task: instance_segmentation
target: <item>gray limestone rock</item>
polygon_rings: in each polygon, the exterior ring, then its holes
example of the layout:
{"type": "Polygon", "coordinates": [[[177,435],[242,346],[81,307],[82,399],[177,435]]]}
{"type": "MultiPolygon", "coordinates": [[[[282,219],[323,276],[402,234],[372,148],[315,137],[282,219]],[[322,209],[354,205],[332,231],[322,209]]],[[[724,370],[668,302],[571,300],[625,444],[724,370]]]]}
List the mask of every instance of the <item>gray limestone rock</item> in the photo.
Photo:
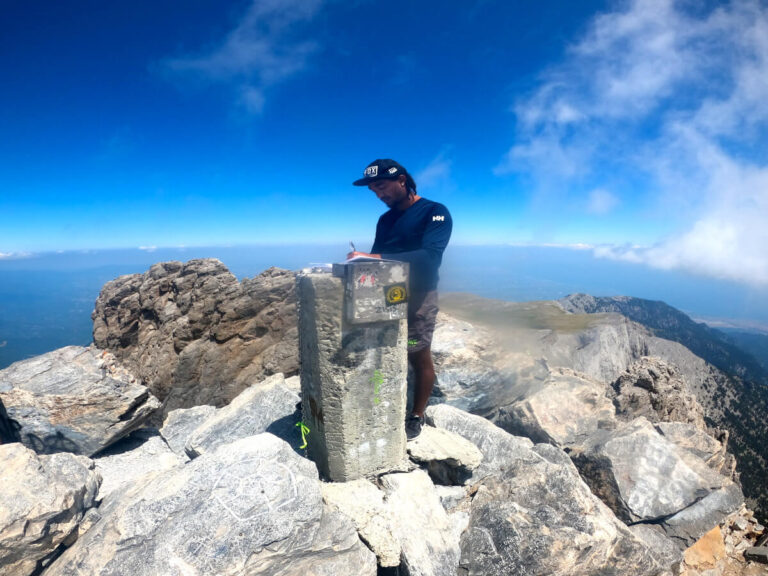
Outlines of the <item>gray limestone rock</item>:
{"type": "Polygon", "coordinates": [[[222,263],[212,258],[186,262],[168,262],[155,264],[146,273],[124,276],[105,284],[96,302],[93,314],[95,344],[114,353],[121,362],[135,373],[164,404],[165,411],[202,404],[225,405],[253,382],[275,373],[297,374],[298,359],[294,273],[272,267],[255,277],[239,282],[222,263]]]}
{"type": "Polygon", "coordinates": [[[171,449],[180,456],[188,460],[185,448],[187,441],[192,434],[203,422],[209,418],[216,412],[216,407],[209,405],[203,405],[185,409],[182,408],[170,411],[165,418],[162,428],[159,431],[163,438],[171,449]]]}
{"type": "Polygon", "coordinates": [[[424,471],[417,470],[409,473],[388,474],[381,477],[381,483],[386,495],[386,505],[392,518],[395,518],[394,533],[400,544],[402,551],[402,562],[408,576],[455,576],[459,559],[459,543],[451,522],[441,504],[433,483],[424,471]]]}
{"type": "Polygon", "coordinates": [[[659,422],[654,427],[668,440],[680,447],[690,452],[707,463],[713,469],[719,472],[727,456],[725,443],[717,440],[694,424],[683,422],[659,422]]]}
{"type": "Polygon", "coordinates": [[[284,386],[284,378],[282,374],[276,374],[242,392],[228,405],[219,409],[210,417],[201,423],[192,433],[185,445],[185,451],[192,458],[243,437],[252,436],[266,431],[278,421],[285,419],[284,426],[274,433],[284,439],[294,430],[294,422],[299,420],[293,418],[297,404],[300,400],[298,395],[284,386]]]}
{"type": "Polygon", "coordinates": [[[65,451],[90,456],[141,426],[160,406],[159,401],[129,374],[115,365],[110,355],[92,348],[69,346],[14,364],[0,372],[0,401],[4,406],[9,420],[16,430],[21,442],[38,453],[51,453],[65,451]]]}
{"type": "Polygon", "coordinates": [[[120,497],[107,500],[100,509],[101,519],[47,569],[46,576],[134,576],[138,574],[167,574],[268,575],[272,576],[350,574],[372,576],[376,574],[375,556],[361,543],[351,521],[323,504],[316,469],[311,462],[296,455],[289,445],[271,434],[262,434],[255,437],[242,438],[203,455],[177,469],[144,477],[125,490],[120,497]]]}
{"type": "Polygon", "coordinates": [[[473,473],[473,479],[478,479],[501,469],[511,460],[517,459],[526,460],[535,460],[531,451],[533,444],[529,439],[512,436],[497,426],[481,417],[475,416],[448,405],[442,404],[428,407],[425,415],[428,423],[433,426],[453,432],[470,441],[479,449],[483,457],[481,463],[473,473]]]}
{"type": "Polygon", "coordinates": [[[458,574],[464,576],[499,576],[511,574],[548,575],[654,575],[666,573],[645,545],[639,540],[590,492],[565,454],[557,448],[545,443],[531,448],[531,458],[511,461],[505,469],[483,479],[478,485],[472,502],[469,524],[461,539],[461,558],[458,574]]]}
{"type": "Polygon", "coordinates": [[[500,576],[510,574],[617,574],[660,574],[664,573],[650,552],[585,485],[567,454],[558,448],[545,444],[534,445],[529,439],[515,437],[480,417],[467,414],[445,404],[427,408],[427,419],[439,427],[451,430],[476,444],[485,458],[474,474],[469,523],[461,538],[461,558],[458,574],[465,576],[500,576]]]}
{"type": "Polygon", "coordinates": [[[0,469],[2,476],[2,489],[0,493],[0,576],[25,576],[35,572],[37,565],[55,553],[57,548],[77,537],[77,528],[85,513],[94,505],[101,478],[89,458],[66,453],[39,455],[19,443],[0,444],[0,469]]]}
{"type": "Polygon", "coordinates": [[[582,452],[574,455],[574,460],[585,479],[595,493],[621,518],[627,522],[658,520],[677,513],[713,492],[731,483],[728,479],[711,470],[704,462],[687,451],[679,448],[659,434],[650,422],[641,417],[626,426],[613,432],[606,437],[598,438],[582,452]]]}
{"type": "Polygon", "coordinates": [[[129,438],[112,446],[108,454],[102,453],[94,459],[95,465],[103,480],[98,493],[99,500],[103,500],[114,493],[118,493],[147,474],[158,472],[166,472],[183,465],[189,458],[184,458],[173,452],[160,435],[156,433],[143,435],[140,430],[129,438]],[[121,450],[123,443],[127,443],[133,439],[135,441],[121,450]],[[138,443],[133,437],[139,438],[138,443]]]}
{"type": "Polygon", "coordinates": [[[677,573],[677,569],[683,561],[683,552],[680,548],[677,543],[666,536],[664,530],[658,525],[653,526],[645,524],[637,524],[629,526],[630,531],[639,539],[646,544],[648,548],[654,555],[660,565],[671,568],[673,573],[677,573]]]}
{"type": "Polygon", "coordinates": [[[368,480],[364,479],[358,479],[349,482],[341,483],[329,483],[323,482],[321,487],[324,501],[338,510],[353,521],[361,538],[376,555],[378,559],[378,564],[383,567],[396,567],[400,565],[401,547],[393,532],[395,521],[389,509],[384,502],[384,493],[368,480]]]}
{"type": "Polygon", "coordinates": [[[704,411],[694,395],[690,392],[683,376],[677,368],[660,358],[646,356],[641,358],[628,367],[613,384],[616,394],[615,402],[618,415],[627,421],[642,416],[652,422],[688,422],[705,431],[704,411]]]}
{"type": "Polygon", "coordinates": [[[456,433],[443,429],[425,426],[418,437],[407,443],[407,450],[411,459],[426,466],[427,471],[434,482],[444,485],[461,485],[469,479],[482,460],[482,454],[474,444],[456,433]]]}
{"type": "Polygon", "coordinates": [[[532,390],[523,398],[507,406],[501,408],[495,422],[502,428],[515,435],[528,437],[535,442],[546,442],[562,447],[579,447],[600,430],[611,430],[616,428],[615,408],[606,394],[606,388],[604,384],[596,382],[571,370],[561,368],[554,369],[546,381],[542,383],[540,389],[532,390]]]}
{"type": "Polygon", "coordinates": [[[738,510],[744,502],[744,497],[738,485],[730,482],[723,487],[710,493],[705,497],[674,515],[665,519],[661,525],[668,537],[672,539],[683,549],[691,546],[714,527],[721,523],[730,514],[738,510]]]}

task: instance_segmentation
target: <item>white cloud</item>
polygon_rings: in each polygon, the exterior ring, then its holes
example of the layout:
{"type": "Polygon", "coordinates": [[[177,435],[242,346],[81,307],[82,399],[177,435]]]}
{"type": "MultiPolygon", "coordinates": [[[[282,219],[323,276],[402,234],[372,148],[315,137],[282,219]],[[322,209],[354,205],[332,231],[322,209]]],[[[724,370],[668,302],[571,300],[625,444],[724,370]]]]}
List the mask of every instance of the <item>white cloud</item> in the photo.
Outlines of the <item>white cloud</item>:
{"type": "Polygon", "coordinates": [[[157,249],[157,247],[153,245],[154,246],[139,246],[138,249],[142,251],[145,251],[149,253],[155,252],[157,249]]]}
{"type": "Polygon", "coordinates": [[[32,253],[28,252],[0,252],[0,260],[7,259],[20,259],[32,257],[32,253]]]}
{"type": "Polygon", "coordinates": [[[647,212],[637,218],[638,226],[648,225],[649,214],[666,219],[677,232],[660,239],[653,248],[602,247],[595,253],[665,268],[684,268],[708,275],[768,285],[768,161],[765,154],[768,137],[768,7],[756,0],[736,0],[709,8],[681,0],[632,0],[594,19],[581,40],[570,47],[562,63],[545,72],[538,87],[513,107],[518,121],[518,138],[499,165],[496,172],[522,171],[532,176],[540,194],[579,194],[587,180],[594,187],[584,210],[601,214],[615,208],[622,173],[640,174],[653,201],[646,204],[647,212]]]}
{"type": "Polygon", "coordinates": [[[177,74],[191,76],[205,81],[234,86],[239,104],[249,113],[260,114],[263,110],[265,102],[265,92],[270,88],[285,81],[305,68],[309,58],[317,49],[316,41],[301,34],[307,30],[303,25],[311,22],[319,10],[322,0],[253,0],[248,10],[236,27],[215,47],[201,54],[168,59],[161,63],[165,69],[177,74]]]}
{"type": "Polygon", "coordinates": [[[425,190],[429,191],[434,190],[443,192],[452,190],[454,186],[451,174],[451,168],[452,162],[443,153],[439,153],[426,167],[414,174],[414,178],[419,192],[425,190]]]}

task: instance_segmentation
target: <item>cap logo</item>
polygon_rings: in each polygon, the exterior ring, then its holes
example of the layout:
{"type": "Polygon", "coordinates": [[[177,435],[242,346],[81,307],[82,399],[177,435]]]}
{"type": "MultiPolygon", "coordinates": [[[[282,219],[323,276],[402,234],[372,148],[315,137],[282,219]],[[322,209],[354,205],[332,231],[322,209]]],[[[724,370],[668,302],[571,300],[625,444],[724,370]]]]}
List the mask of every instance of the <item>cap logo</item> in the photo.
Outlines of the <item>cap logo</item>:
{"type": "Polygon", "coordinates": [[[398,170],[398,168],[393,166],[394,167],[389,168],[388,173],[391,174],[395,174],[398,170]]]}
{"type": "Polygon", "coordinates": [[[378,165],[374,165],[366,168],[364,174],[365,177],[376,177],[378,174],[378,165]]]}

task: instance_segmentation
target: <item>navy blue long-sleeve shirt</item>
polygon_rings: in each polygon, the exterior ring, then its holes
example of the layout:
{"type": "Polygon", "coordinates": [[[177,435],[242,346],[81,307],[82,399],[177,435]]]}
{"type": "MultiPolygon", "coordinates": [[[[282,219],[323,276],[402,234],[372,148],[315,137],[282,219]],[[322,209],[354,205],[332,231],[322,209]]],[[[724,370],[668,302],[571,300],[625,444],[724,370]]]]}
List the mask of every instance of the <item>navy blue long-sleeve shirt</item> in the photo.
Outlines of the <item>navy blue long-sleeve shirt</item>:
{"type": "Polygon", "coordinates": [[[402,213],[394,207],[382,215],[378,220],[375,239],[371,253],[381,254],[382,258],[410,262],[410,290],[414,292],[423,292],[436,289],[439,278],[438,272],[442,259],[442,255],[449,241],[452,229],[452,220],[450,214],[445,206],[422,197],[402,213]]]}

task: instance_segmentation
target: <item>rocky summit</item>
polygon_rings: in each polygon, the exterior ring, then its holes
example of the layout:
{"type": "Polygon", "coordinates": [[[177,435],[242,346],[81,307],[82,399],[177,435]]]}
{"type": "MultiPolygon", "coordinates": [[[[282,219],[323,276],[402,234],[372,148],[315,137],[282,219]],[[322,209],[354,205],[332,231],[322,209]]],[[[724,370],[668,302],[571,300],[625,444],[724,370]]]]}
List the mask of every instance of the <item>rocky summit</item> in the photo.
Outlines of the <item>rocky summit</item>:
{"type": "Polygon", "coordinates": [[[158,263],[145,273],[118,278],[104,287],[94,309],[94,346],[62,349],[0,370],[0,576],[215,575],[403,576],[614,575],[727,576],[768,574],[757,545],[766,528],[749,507],[749,493],[740,482],[739,463],[729,451],[730,431],[716,420],[708,390],[719,371],[681,345],[614,311],[596,312],[587,296],[566,304],[554,302],[504,303],[463,295],[445,295],[433,345],[438,381],[421,436],[408,444],[408,456],[394,468],[349,482],[328,482],[305,455],[299,395],[294,273],[273,269],[239,283],[218,260],[158,263]]]}

